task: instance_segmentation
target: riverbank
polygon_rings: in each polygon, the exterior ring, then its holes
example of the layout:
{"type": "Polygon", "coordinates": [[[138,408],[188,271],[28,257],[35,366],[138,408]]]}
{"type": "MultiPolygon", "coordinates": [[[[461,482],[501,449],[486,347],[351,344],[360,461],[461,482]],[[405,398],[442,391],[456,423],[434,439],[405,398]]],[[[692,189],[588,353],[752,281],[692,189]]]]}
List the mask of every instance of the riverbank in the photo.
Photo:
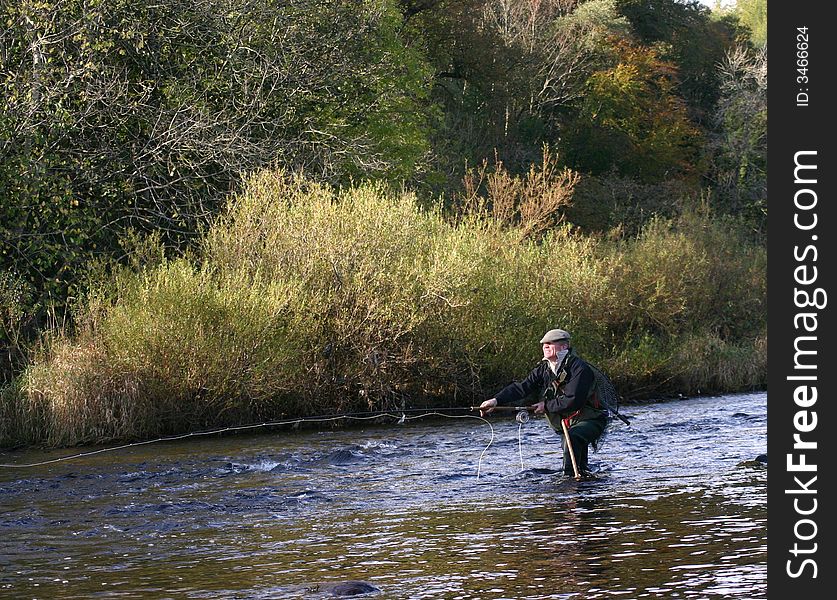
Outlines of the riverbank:
{"type": "Polygon", "coordinates": [[[538,338],[556,325],[571,331],[577,351],[609,374],[625,399],[760,389],[766,384],[766,254],[763,247],[748,242],[735,227],[698,206],[674,220],[653,219],[636,237],[591,236],[558,226],[536,233],[524,214],[505,219],[481,205],[459,210],[422,204],[414,195],[367,183],[344,191],[268,170],[253,177],[244,192],[232,200],[225,215],[208,232],[199,254],[169,262],[147,244],[134,270],[122,270],[95,285],[77,314],[77,331],[46,336],[29,369],[1,394],[0,445],[68,446],[145,439],[219,427],[316,414],[387,410],[408,404],[425,406],[473,403],[528,372],[539,357],[538,338]]]}

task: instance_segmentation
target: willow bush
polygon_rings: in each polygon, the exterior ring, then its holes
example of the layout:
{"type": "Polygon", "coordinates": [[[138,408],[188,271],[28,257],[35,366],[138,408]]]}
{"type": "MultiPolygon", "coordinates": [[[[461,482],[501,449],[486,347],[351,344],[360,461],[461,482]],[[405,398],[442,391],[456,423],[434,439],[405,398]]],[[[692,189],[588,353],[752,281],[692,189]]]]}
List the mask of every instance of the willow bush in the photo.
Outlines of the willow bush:
{"type": "Polygon", "coordinates": [[[632,240],[583,236],[562,225],[537,238],[521,234],[527,225],[500,222],[485,212],[453,217],[440,207],[425,207],[412,194],[366,183],[341,191],[279,171],[257,173],[207,234],[198,258],[161,261],[143,270],[126,270],[88,297],[74,336],[58,335],[45,340],[30,369],[3,401],[2,442],[64,444],[129,439],[294,416],[417,406],[467,405],[494,393],[503,384],[526,373],[540,359],[539,336],[556,325],[570,329],[580,352],[610,372],[626,397],[748,389],[763,385],[766,359],[765,262],[763,250],[746,244],[729,226],[698,209],[676,221],[655,221],[632,240]]]}

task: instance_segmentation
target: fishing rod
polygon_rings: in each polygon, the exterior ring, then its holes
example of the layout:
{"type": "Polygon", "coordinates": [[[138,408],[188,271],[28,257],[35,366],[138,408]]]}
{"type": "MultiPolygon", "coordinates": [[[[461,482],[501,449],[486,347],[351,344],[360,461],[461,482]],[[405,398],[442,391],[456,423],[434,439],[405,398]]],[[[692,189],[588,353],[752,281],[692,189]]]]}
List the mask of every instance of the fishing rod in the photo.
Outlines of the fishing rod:
{"type": "MultiPolygon", "coordinates": [[[[530,421],[530,412],[534,411],[536,405],[522,406],[507,406],[497,406],[493,407],[493,410],[508,411],[516,411],[515,421],[522,425],[530,421]]],[[[470,411],[480,411],[484,410],[477,406],[471,406],[470,411]]]]}
{"type": "MultiPolygon", "coordinates": [[[[534,411],[536,405],[520,406],[511,406],[500,405],[493,407],[492,411],[525,411],[530,412],[534,411]]],[[[626,425],[630,427],[631,425],[630,421],[623,415],[616,410],[608,409],[608,412],[619,419],[626,425]]],[[[471,406],[470,411],[477,411],[482,410],[479,406],[471,406]]]]}
{"type": "MultiPolygon", "coordinates": [[[[501,410],[514,411],[531,411],[535,409],[535,405],[523,406],[511,406],[499,405],[492,408],[493,411],[501,410]]],[[[470,409],[471,411],[482,410],[479,406],[471,406],[470,409]]]]}

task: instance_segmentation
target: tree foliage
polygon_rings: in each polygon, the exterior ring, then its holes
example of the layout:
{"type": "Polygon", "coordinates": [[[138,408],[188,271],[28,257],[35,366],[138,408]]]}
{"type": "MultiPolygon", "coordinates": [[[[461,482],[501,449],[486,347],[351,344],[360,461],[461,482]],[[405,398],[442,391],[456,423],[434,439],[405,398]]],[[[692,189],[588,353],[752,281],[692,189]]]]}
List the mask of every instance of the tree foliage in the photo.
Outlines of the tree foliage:
{"type": "Polygon", "coordinates": [[[97,255],[118,256],[126,230],[161,232],[168,246],[178,248],[199,232],[246,173],[275,162],[335,181],[360,174],[402,181],[421,171],[429,148],[427,133],[433,116],[426,98],[430,70],[422,56],[401,42],[401,15],[388,0],[351,1],[313,0],[175,0],[163,3],[138,0],[26,0],[0,5],[0,19],[4,24],[0,45],[0,171],[2,267],[20,274],[35,287],[40,299],[74,296],[81,268],[97,255]]]}
{"type": "Polygon", "coordinates": [[[434,4],[434,10],[419,11],[411,22],[414,34],[426,42],[428,54],[436,68],[434,94],[444,109],[445,125],[438,135],[436,148],[448,171],[479,163],[499,152],[509,169],[525,172],[532,162],[540,160],[542,143],[555,143],[560,136],[563,123],[585,93],[585,82],[590,73],[609,64],[611,40],[629,35],[629,23],[616,13],[614,0],[592,0],[583,4],[572,0],[443,0],[434,4]]]}
{"type": "Polygon", "coordinates": [[[742,25],[746,26],[750,31],[750,39],[755,46],[762,47],[766,45],[767,41],[767,0],[737,0],[734,9],[734,15],[738,18],[742,25]]]}
{"type": "Polygon", "coordinates": [[[631,22],[637,41],[643,44],[655,47],[660,57],[677,65],[680,79],[679,92],[689,106],[693,120],[699,123],[705,123],[718,97],[718,84],[716,65],[723,59],[726,49],[735,44],[737,39],[745,34],[734,18],[713,19],[709,9],[697,0],[617,0],[619,12],[631,22]]]}
{"type": "Polygon", "coordinates": [[[674,93],[676,69],[669,63],[660,60],[652,49],[623,44],[618,47],[619,59],[614,67],[593,73],[587,81],[587,90],[577,117],[567,136],[566,146],[569,161],[577,168],[583,165],[588,172],[603,173],[613,170],[645,180],[671,176],[682,176],[693,172],[697,155],[699,132],[689,121],[684,101],[674,93]]]}
{"type": "Polygon", "coordinates": [[[714,159],[710,175],[712,185],[725,212],[742,217],[749,227],[758,232],[763,232],[766,225],[767,199],[767,58],[766,47],[756,50],[745,47],[737,47],[730,50],[720,67],[721,85],[721,95],[713,119],[715,127],[710,144],[714,159]]]}
{"type": "MultiPolygon", "coordinates": [[[[250,173],[275,165],[336,186],[369,178],[409,184],[427,197],[442,192],[449,208],[469,192],[462,184],[489,160],[498,167],[491,184],[505,190],[522,219],[521,206],[538,207],[531,221],[557,227],[578,191],[585,205],[573,215],[594,215],[600,228],[625,214],[623,233],[639,231],[655,215],[674,217],[685,196],[702,196],[707,184],[719,212],[742,216],[751,228],[763,231],[766,162],[765,53],[755,54],[747,37],[763,0],[743,3],[737,12],[711,13],[696,1],[664,0],[169,0],[0,0],[0,348],[2,377],[26,359],[20,342],[51,318],[55,324],[87,287],[85,276],[98,262],[140,262],[143,236],[151,234],[171,256],[191,247],[250,173]],[[556,175],[579,173],[578,185],[556,175]],[[550,163],[544,163],[543,147],[551,148],[550,163]]],[[[490,205],[501,196],[480,192],[490,205]]],[[[588,227],[581,216],[573,224],[588,227]]]]}

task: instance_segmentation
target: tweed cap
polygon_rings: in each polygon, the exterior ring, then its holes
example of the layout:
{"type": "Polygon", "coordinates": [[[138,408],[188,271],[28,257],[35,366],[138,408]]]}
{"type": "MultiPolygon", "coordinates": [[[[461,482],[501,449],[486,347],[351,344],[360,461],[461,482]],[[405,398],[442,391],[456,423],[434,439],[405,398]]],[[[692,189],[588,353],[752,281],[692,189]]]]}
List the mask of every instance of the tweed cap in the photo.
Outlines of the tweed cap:
{"type": "Polygon", "coordinates": [[[570,334],[566,331],[562,329],[551,329],[544,335],[540,342],[541,344],[546,343],[562,341],[566,341],[569,342],[570,338],[570,334]]]}

